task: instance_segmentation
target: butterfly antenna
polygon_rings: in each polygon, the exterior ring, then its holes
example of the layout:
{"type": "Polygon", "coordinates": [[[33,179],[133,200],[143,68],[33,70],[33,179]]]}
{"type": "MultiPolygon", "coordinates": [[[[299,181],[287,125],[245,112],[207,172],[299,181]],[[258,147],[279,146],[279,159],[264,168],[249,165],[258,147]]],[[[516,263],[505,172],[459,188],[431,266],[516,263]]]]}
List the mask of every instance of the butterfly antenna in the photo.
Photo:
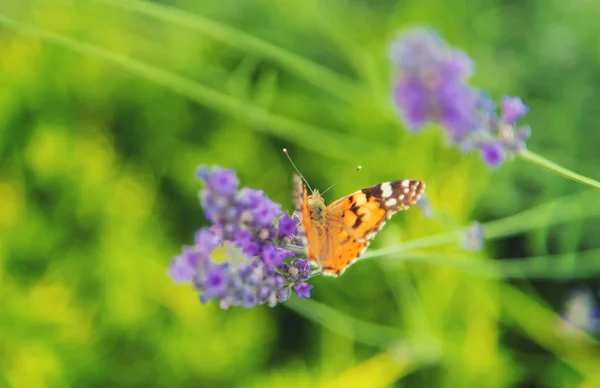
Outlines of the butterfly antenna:
{"type": "Polygon", "coordinates": [[[312,193],[313,190],[307,181],[296,166],[292,160],[286,148],[283,148],[283,151],[296,171],[308,187],[312,193]]]}
{"type": "Polygon", "coordinates": [[[351,174],[357,172],[362,169],[362,165],[361,167],[360,165],[356,167],[354,171],[353,171],[349,174],[345,176],[329,187],[320,194],[324,194],[329,190],[339,183],[344,179],[346,178],[351,174]]]}

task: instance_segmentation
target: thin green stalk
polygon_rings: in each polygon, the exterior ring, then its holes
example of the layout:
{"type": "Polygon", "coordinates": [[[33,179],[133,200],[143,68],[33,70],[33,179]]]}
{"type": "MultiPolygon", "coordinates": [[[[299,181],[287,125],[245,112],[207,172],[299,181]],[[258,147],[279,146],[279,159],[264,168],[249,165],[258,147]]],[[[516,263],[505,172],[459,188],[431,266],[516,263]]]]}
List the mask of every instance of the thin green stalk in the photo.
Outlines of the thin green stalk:
{"type": "Polygon", "coordinates": [[[308,319],[338,334],[354,341],[374,346],[384,349],[388,349],[393,344],[399,341],[402,335],[401,331],[395,328],[367,322],[351,317],[321,303],[310,299],[299,299],[291,296],[283,305],[298,313],[308,319]]]}
{"type": "Polygon", "coordinates": [[[100,47],[65,36],[57,34],[13,20],[4,16],[0,16],[0,25],[27,35],[33,36],[79,53],[91,56],[116,66],[136,76],[140,77],[167,88],[198,103],[227,114],[242,116],[256,124],[252,129],[274,135],[288,141],[292,141],[329,157],[336,157],[342,159],[350,157],[354,160],[359,156],[368,154],[373,147],[365,145],[364,141],[338,135],[334,132],[294,120],[240,100],[170,72],[123,56],[100,47]],[[343,144],[344,152],[335,152],[343,144]]]}
{"type": "Polygon", "coordinates": [[[569,170],[545,158],[527,150],[520,152],[519,156],[525,160],[529,161],[556,173],[563,176],[567,178],[592,187],[596,188],[600,188],[600,182],[569,170]]]}
{"type": "Polygon", "coordinates": [[[384,248],[368,251],[362,256],[362,259],[391,255],[411,251],[418,249],[444,245],[456,242],[465,232],[466,228],[459,230],[443,233],[414,240],[384,248]]]}
{"type": "Polygon", "coordinates": [[[600,370],[598,366],[600,362],[600,355],[597,348],[598,342],[591,337],[582,332],[577,332],[579,340],[575,340],[566,333],[560,331],[560,326],[562,319],[534,297],[521,291],[515,287],[505,284],[500,284],[502,309],[506,312],[500,316],[505,320],[521,329],[526,335],[545,348],[553,352],[567,363],[583,374],[596,379],[600,378],[600,370]]]}
{"type": "Polygon", "coordinates": [[[276,61],[293,73],[297,74],[314,85],[332,94],[345,101],[353,102],[360,93],[358,87],[351,81],[333,71],[268,42],[242,31],[195,14],[166,5],[135,0],[96,0],[104,3],[128,9],[154,18],[158,20],[180,26],[184,26],[207,35],[224,44],[246,51],[254,52],[276,61]]]}
{"type": "Polygon", "coordinates": [[[403,262],[418,262],[454,268],[480,276],[496,278],[513,279],[525,278],[530,279],[548,279],[563,280],[590,278],[596,278],[600,276],[600,248],[583,252],[575,252],[558,255],[551,255],[514,259],[480,260],[472,256],[425,252],[411,252],[397,255],[393,260],[403,262]]]}
{"type": "Polygon", "coordinates": [[[391,262],[382,263],[383,271],[389,287],[395,300],[400,313],[400,317],[406,323],[410,330],[412,338],[417,341],[423,343],[436,342],[432,330],[427,312],[424,307],[411,275],[408,270],[404,262],[395,261],[391,262]]]}
{"type": "MultiPolygon", "coordinates": [[[[593,190],[562,197],[506,218],[482,224],[486,239],[495,239],[509,236],[578,219],[585,219],[600,216],[600,207],[590,205],[597,201],[597,192],[593,190]]],[[[457,244],[469,228],[465,227],[457,230],[417,239],[396,245],[367,252],[362,258],[367,258],[398,254],[419,249],[451,244],[457,244]]]]}

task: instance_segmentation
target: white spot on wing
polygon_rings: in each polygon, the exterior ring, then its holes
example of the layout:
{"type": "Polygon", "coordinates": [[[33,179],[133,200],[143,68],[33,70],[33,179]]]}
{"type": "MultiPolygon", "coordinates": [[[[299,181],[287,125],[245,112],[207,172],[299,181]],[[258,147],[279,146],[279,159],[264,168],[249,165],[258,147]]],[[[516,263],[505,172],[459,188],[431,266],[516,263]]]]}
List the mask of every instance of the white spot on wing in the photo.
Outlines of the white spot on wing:
{"type": "Polygon", "coordinates": [[[404,180],[401,182],[401,186],[406,187],[404,188],[408,188],[410,185],[410,181],[408,180],[404,180]]]}
{"type": "Polygon", "coordinates": [[[386,182],[381,184],[380,188],[382,192],[382,197],[385,198],[389,198],[392,194],[392,188],[390,183],[388,182],[386,182]]]}
{"type": "Polygon", "coordinates": [[[385,203],[386,206],[390,207],[395,206],[398,202],[395,198],[392,198],[388,199],[385,203]]]}

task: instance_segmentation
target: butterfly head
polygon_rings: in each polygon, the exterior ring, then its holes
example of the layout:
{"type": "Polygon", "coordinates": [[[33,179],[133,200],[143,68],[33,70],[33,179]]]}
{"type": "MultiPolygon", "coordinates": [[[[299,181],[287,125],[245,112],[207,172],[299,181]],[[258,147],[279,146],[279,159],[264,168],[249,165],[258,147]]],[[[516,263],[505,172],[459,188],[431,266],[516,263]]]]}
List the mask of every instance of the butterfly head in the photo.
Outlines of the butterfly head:
{"type": "Polygon", "coordinates": [[[326,206],[322,197],[318,190],[314,189],[312,193],[307,199],[307,205],[310,215],[310,219],[314,221],[321,222],[325,221],[325,214],[326,206]]]}

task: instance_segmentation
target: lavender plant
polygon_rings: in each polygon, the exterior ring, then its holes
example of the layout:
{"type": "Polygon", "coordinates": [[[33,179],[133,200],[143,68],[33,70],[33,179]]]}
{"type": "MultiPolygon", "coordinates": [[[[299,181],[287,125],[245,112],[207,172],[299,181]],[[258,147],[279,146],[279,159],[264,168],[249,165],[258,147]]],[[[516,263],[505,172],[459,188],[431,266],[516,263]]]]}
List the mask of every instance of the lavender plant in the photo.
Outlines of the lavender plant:
{"type": "Polygon", "coordinates": [[[428,123],[440,124],[446,132],[448,141],[463,151],[479,150],[485,163],[494,169],[499,166],[510,156],[515,155],[526,149],[525,141],[529,138],[531,131],[528,126],[517,126],[517,121],[526,114],[528,109],[519,97],[503,97],[501,101],[501,113],[498,114],[494,101],[484,92],[468,85],[467,81],[474,71],[474,65],[470,58],[460,50],[448,47],[441,37],[431,29],[418,28],[402,34],[392,45],[392,59],[396,69],[397,77],[394,89],[394,100],[401,113],[406,126],[413,131],[419,131],[428,123]]]}
{"type": "Polygon", "coordinates": [[[570,333],[575,329],[583,331],[591,335],[599,334],[600,330],[600,308],[595,301],[592,290],[588,288],[581,288],[574,290],[568,295],[563,307],[561,329],[565,332],[570,333]]]}
{"type": "Polygon", "coordinates": [[[196,175],[205,184],[200,193],[200,202],[207,220],[213,225],[197,230],[193,247],[183,247],[182,252],[172,260],[169,273],[174,281],[180,283],[191,283],[198,293],[201,302],[205,303],[212,299],[218,300],[221,308],[227,309],[234,305],[248,308],[266,303],[273,306],[288,299],[293,288],[300,298],[309,297],[312,286],[306,282],[312,274],[308,261],[302,259],[302,254],[286,249],[289,242],[298,244],[301,240],[297,220],[281,210],[281,205],[274,202],[261,191],[239,186],[239,182],[234,171],[217,167],[201,166],[196,175]]]}

